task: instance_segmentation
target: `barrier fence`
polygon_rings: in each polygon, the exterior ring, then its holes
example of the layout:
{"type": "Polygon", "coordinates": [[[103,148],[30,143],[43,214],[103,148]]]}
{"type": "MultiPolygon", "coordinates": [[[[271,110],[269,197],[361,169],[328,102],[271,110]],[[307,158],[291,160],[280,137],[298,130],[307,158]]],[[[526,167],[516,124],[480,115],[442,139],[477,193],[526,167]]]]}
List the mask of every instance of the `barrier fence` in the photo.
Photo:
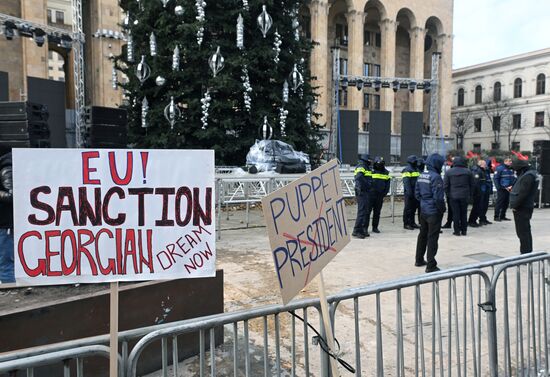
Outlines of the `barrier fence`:
{"type": "MultiPolygon", "coordinates": [[[[549,347],[548,330],[550,310],[550,254],[538,253],[485,262],[441,272],[349,289],[329,297],[330,311],[334,327],[334,334],[340,345],[334,353],[349,364],[354,376],[549,376],[549,347]]],[[[137,376],[141,354],[156,342],[161,344],[162,369],[153,376],[329,376],[329,360],[322,348],[321,338],[307,324],[317,327],[322,336],[324,332],[318,298],[290,302],[288,306],[276,305],[217,315],[121,333],[123,375],[130,377],[137,376]],[[178,363],[178,339],[185,334],[196,334],[199,355],[178,363]],[[223,328],[223,342],[216,343],[216,335],[223,328]],[[128,342],[137,339],[137,343],[128,355],[128,342]]],[[[0,372],[31,369],[40,360],[40,365],[63,361],[59,352],[73,352],[72,357],[87,358],[87,354],[78,352],[89,347],[101,347],[108,342],[108,336],[50,346],[44,355],[44,349],[18,352],[0,356],[0,372]]],[[[353,374],[341,367],[342,376],[353,374]]]]}

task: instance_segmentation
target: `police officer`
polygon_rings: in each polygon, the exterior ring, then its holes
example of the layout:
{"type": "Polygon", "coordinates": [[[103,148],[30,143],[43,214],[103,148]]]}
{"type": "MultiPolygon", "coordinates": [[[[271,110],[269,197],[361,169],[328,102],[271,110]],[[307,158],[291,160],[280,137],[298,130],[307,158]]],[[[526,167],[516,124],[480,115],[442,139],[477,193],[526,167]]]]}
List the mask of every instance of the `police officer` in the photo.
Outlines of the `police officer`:
{"type": "Polygon", "coordinates": [[[407,158],[407,166],[402,171],[402,176],[404,191],[404,208],[403,217],[404,229],[411,230],[418,229],[419,227],[415,222],[415,213],[419,206],[419,204],[415,197],[415,185],[420,173],[418,169],[418,159],[416,155],[412,155],[407,158]]]}
{"type": "Polygon", "coordinates": [[[472,207],[468,221],[468,227],[478,227],[482,224],[478,224],[477,221],[480,217],[481,213],[481,209],[483,205],[483,200],[482,196],[487,187],[486,184],[486,160],[479,160],[477,164],[472,167],[472,173],[474,180],[473,192],[472,197],[472,207]]]}
{"type": "Polygon", "coordinates": [[[517,171],[518,177],[510,193],[510,206],[513,210],[516,232],[520,242],[520,250],[521,254],[530,253],[533,251],[532,238],[530,222],[533,212],[535,199],[538,187],[538,179],[536,171],[530,165],[527,161],[521,160],[517,160],[512,165],[513,170],[517,171]]]}
{"type": "Polygon", "coordinates": [[[499,165],[496,170],[494,181],[497,191],[497,198],[495,208],[495,213],[494,220],[498,222],[501,221],[510,221],[512,220],[506,217],[506,213],[509,203],[510,192],[516,180],[514,172],[511,168],[512,160],[508,158],[504,160],[504,165],[499,165]]]}
{"type": "Polygon", "coordinates": [[[373,212],[372,225],[372,232],[376,233],[380,233],[378,228],[380,219],[380,215],[384,198],[390,190],[390,179],[389,172],[385,167],[385,163],[382,157],[376,157],[374,161],[372,175],[372,185],[368,195],[368,202],[366,219],[365,224],[365,233],[368,233],[371,212],[373,212]]]}
{"type": "Polygon", "coordinates": [[[417,181],[415,189],[415,195],[420,204],[420,232],[418,236],[416,250],[415,266],[419,267],[426,266],[426,272],[432,272],[439,271],[435,257],[438,250],[438,242],[443,214],[445,211],[444,186],[441,176],[441,171],[445,160],[441,155],[434,153],[428,157],[426,162],[427,170],[421,174],[417,181]],[[423,258],[427,250],[427,261],[423,258]]]}
{"type": "Polygon", "coordinates": [[[354,173],[355,187],[355,191],[357,203],[357,216],[352,236],[358,238],[363,239],[369,236],[369,234],[365,225],[367,217],[368,195],[371,187],[372,181],[371,160],[368,154],[361,155],[361,156],[354,173]]]}
{"type": "Polygon", "coordinates": [[[490,198],[493,192],[493,184],[491,176],[492,170],[492,162],[489,158],[486,162],[486,168],[484,171],[485,175],[485,179],[484,184],[481,188],[480,208],[479,217],[479,225],[489,225],[493,223],[488,220],[486,215],[488,210],[490,198]]]}

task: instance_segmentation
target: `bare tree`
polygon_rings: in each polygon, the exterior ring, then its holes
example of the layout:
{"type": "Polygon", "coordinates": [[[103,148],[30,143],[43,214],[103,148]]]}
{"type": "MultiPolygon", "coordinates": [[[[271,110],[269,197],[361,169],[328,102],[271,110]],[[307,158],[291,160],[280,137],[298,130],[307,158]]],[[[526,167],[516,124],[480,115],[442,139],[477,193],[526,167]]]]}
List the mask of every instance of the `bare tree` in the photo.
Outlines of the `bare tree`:
{"type": "Polygon", "coordinates": [[[457,145],[456,146],[458,150],[463,150],[464,142],[464,138],[467,133],[473,128],[474,124],[473,120],[471,117],[471,110],[466,110],[466,111],[455,114],[453,121],[453,131],[456,136],[456,141],[457,145]]]}
{"type": "MultiPolygon", "coordinates": [[[[505,134],[512,135],[512,132],[508,134],[509,130],[513,128],[513,125],[511,119],[511,107],[507,99],[503,99],[495,102],[492,96],[486,100],[483,108],[485,116],[490,122],[494,136],[494,143],[498,145],[500,150],[501,131],[505,131],[505,134]]],[[[509,144],[510,142],[510,136],[509,138],[509,144]]]]}

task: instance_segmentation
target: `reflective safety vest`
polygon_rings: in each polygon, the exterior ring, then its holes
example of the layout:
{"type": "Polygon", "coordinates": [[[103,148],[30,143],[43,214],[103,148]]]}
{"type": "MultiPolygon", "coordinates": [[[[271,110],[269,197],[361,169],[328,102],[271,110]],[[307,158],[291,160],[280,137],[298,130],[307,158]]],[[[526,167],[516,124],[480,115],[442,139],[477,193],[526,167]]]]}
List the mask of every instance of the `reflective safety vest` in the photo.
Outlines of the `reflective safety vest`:
{"type": "Polygon", "coordinates": [[[420,172],[403,172],[402,174],[402,178],[418,178],[420,176],[420,172]]]}

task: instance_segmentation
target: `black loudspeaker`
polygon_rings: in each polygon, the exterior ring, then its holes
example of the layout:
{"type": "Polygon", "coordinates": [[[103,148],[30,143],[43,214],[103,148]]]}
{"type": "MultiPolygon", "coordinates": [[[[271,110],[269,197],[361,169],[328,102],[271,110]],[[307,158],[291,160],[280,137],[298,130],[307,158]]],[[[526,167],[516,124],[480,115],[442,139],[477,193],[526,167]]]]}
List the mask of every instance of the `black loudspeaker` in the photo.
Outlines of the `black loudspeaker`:
{"type": "Polygon", "coordinates": [[[370,114],[369,139],[369,151],[370,157],[374,159],[377,156],[383,157],[388,164],[391,158],[391,112],[383,111],[371,111],[370,114]]]}
{"type": "MultiPolygon", "coordinates": [[[[543,175],[542,178],[542,202],[545,203],[550,203],[550,175],[543,175]]],[[[536,198],[536,201],[538,201],[538,198],[536,198]]]]}
{"type": "Polygon", "coordinates": [[[0,101],[8,101],[9,99],[9,76],[7,72],[0,72],[0,101]]]}
{"type": "Polygon", "coordinates": [[[550,149],[543,149],[541,150],[540,161],[540,167],[539,171],[541,175],[550,175],[550,149]]]}
{"type": "Polygon", "coordinates": [[[127,134],[127,112],[123,109],[100,107],[87,107],[85,110],[86,134],[86,145],[91,148],[126,148],[128,143],[127,134]]]}
{"type": "Polygon", "coordinates": [[[25,102],[0,102],[0,146],[7,147],[40,147],[42,148],[50,146],[50,133],[49,126],[47,122],[49,116],[47,108],[40,104],[25,102]]]}
{"type": "Polygon", "coordinates": [[[358,137],[359,115],[358,111],[344,110],[340,110],[340,133],[338,136],[337,155],[342,163],[347,164],[354,165],[357,163],[358,151],[358,137]],[[341,154],[340,151],[340,145],[341,147],[341,154]]]}
{"type": "Polygon", "coordinates": [[[127,111],[123,109],[94,106],[90,106],[85,108],[85,123],[90,124],[94,124],[116,125],[126,127],[127,125],[127,111]]]}
{"type": "Polygon", "coordinates": [[[408,156],[413,155],[420,157],[422,154],[423,128],[423,112],[402,112],[401,133],[401,163],[405,164],[408,156]]]}

